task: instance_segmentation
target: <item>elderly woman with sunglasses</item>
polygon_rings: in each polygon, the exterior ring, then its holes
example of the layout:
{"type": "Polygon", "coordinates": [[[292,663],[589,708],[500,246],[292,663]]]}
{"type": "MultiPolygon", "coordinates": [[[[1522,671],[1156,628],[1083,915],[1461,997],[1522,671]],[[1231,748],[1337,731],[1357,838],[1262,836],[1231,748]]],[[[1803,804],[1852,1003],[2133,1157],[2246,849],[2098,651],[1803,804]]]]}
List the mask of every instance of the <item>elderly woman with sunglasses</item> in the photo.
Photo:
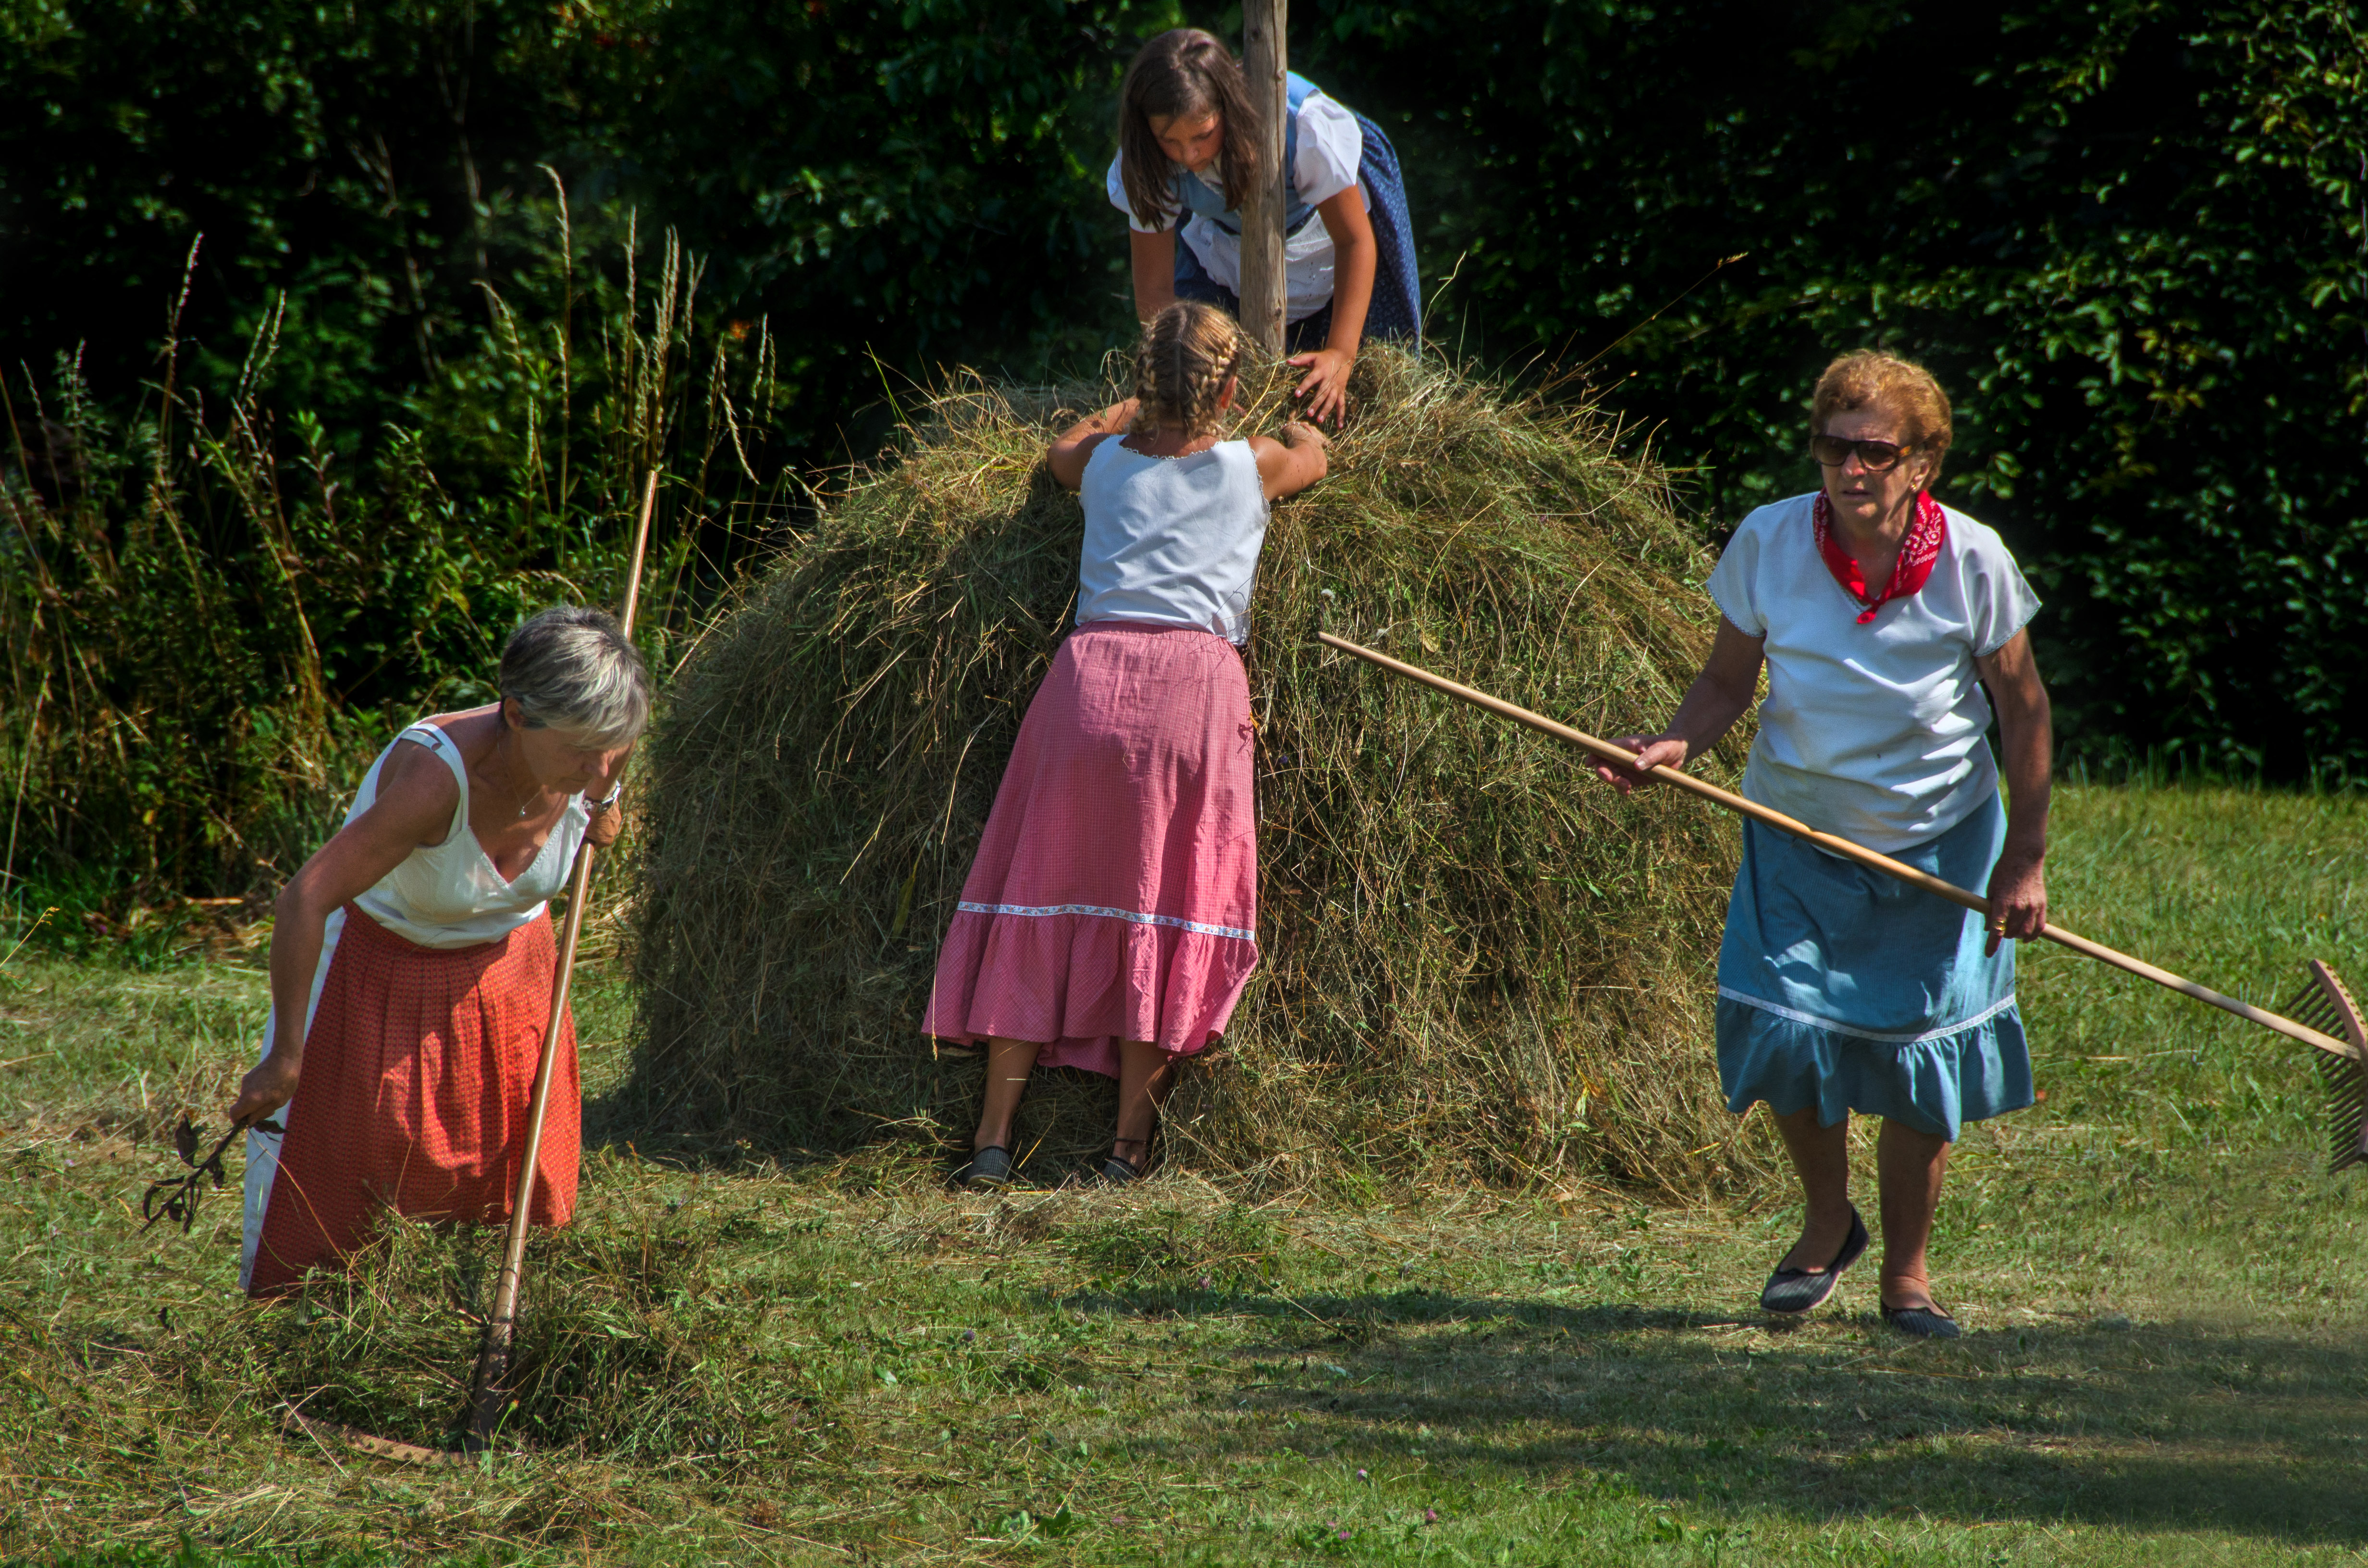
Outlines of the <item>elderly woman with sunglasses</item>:
{"type": "MultiPolygon", "coordinates": [[[[1952,436],[1947,397],[1920,366],[1865,351],[1837,358],[1816,384],[1811,424],[1822,489],[1757,509],[1743,521],[1707,585],[1723,615],[1709,658],[1663,734],[1626,738],[1645,764],[1680,767],[1713,745],[1752,702],[1763,662],[1770,678],[1741,790],[1750,799],[1989,896],[1986,918],[1748,820],[1718,967],[1717,1040],[1722,1085],[1736,1113],[1767,1101],[1805,1193],[1805,1228],[1761,1294],[1767,1311],[1801,1313],[1821,1303],[1871,1239],[1848,1193],[1850,1112],[1883,1117],[1876,1158],[1884,1250],[1879,1293],[1884,1321],[1912,1335],[1954,1338],[1959,1327],[1930,1293],[1926,1254],[1950,1150],[1962,1124],[2029,1106],[2032,1080],[2007,939],[2035,937],[2046,921],[2043,874],[2051,764],[2050,708],[2024,630],[2039,604],[1996,532],[1930,496],[1952,436]],[[1984,737],[1996,712],[2010,805],[2001,808],[1998,767],[1984,737]]],[[[1647,780],[1622,767],[1598,770],[1623,793],[1647,780]]]]}

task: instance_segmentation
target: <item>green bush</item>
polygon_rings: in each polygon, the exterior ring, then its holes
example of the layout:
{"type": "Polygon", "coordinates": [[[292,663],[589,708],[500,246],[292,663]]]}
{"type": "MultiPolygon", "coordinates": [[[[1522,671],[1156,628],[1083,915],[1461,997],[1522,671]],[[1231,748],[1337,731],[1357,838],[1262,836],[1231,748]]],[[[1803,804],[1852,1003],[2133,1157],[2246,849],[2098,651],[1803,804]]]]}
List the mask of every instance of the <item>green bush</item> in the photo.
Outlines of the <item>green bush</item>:
{"type": "Polygon", "coordinates": [[[1830,353],[1877,343],[1930,361],[1960,404],[1959,447],[1944,493],[2003,529],[2050,604],[2037,629],[2071,749],[2104,759],[2152,750],[2283,777],[2368,766],[2368,504],[2360,464],[2368,381],[2368,56],[2356,8],[2308,0],[2045,0],[2030,5],[1589,4],[1497,0],[1447,10],[1336,0],[1295,16],[1294,56],[1392,116],[1415,178],[1427,260],[1460,272],[1443,310],[1495,358],[1543,357],[1546,374],[1585,374],[1658,430],[1666,460],[1694,472],[1695,505],[1727,528],[1757,503],[1811,487],[1802,427],[1807,388],[1830,353]]]}
{"type": "Polygon", "coordinates": [[[485,283],[523,302],[542,263],[555,169],[605,248],[638,209],[645,233],[670,226],[712,264],[701,298],[722,318],[770,322],[788,408],[780,437],[812,461],[843,459],[850,411],[882,393],[877,359],[903,373],[957,360],[1032,363],[1055,344],[1099,347],[1126,322],[1110,271],[1123,247],[1098,182],[1117,75],[1139,31],[1166,24],[1113,0],[917,0],[895,7],[825,2],[755,6],[725,0],[610,0],[553,7],[538,0],[408,0],[327,7],[299,0],[158,6],[142,0],[46,0],[0,8],[0,364],[78,351],[101,394],[123,401],[154,364],[161,311],[194,238],[206,237],[183,326],[221,381],[257,324],[285,298],[279,405],[310,411],[349,454],[405,407],[431,411],[475,373],[485,283]]]}
{"type": "Polygon", "coordinates": [[[211,386],[185,384],[170,353],[147,400],[120,415],[93,393],[70,358],[46,385],[24,375],[2,383],[7,424],[0,432],[1,767],[6,774],[6,858],[12,886],[0,891],[0,914],[28,924],[44,900],[67,906],[47,934],[69,949],[99,941],[137,949],[125,906],[180,894],[261,893],[311,852],[388,733],[418,712],[484,702],[500,642],[525,614],[558,599],[612,604],[620,598],[633,513],[646,473],[664,478],[641,637],[655,653],[688,626],[685,593],[716,539],[774,531],[804,494],[776,471],[760,480],[748,456],[774,435],[773,342],[694,328],[691,268],[669,241],[648,278],[619,291],[594,276],[579,290],[566,251],[553,251],[552,278],[573,320],[597,315],[598,335],[527,336],[498,295],[475,350],[465,418],[457,402],[440,426],[392,426],[365,460],[343,458],[309,411],[280,417],[270,401],[280,317],[267,320],[236,374],[211,386]]]}

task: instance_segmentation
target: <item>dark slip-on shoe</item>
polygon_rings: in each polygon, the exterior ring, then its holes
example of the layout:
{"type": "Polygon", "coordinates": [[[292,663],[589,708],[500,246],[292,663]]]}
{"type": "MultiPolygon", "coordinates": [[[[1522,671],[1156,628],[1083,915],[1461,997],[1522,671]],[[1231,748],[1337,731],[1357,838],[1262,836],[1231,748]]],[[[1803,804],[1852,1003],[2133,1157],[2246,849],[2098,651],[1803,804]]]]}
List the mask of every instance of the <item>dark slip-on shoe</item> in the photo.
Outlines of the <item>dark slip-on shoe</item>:
{"type": "Polygon", "coordinates": [[[1772,1313],[1795,1314],[1808,1312],[1827,1301],[1842,1272],[1860,1258],[1870,1244],[1870,1234],[1853,1206],[1850,1230],[1841,1249],[1828,1267],[1815,1271],[1794,1268],[1780,1268],[1771,1275],[1759,1299],[1762,1309],[1772,1313]]]}
{"type": "Polygon", "coordinates": [[[1943,1340],[1959,1338],[1962,1333],[1960,1324],[1936,1303],[1927,1307],[1896,1308],[1884,1306],[1880,1308],[1882,1319],[1886,1325],[1913,1337],[1943,1340]]]}
{"type": "Polygon", "coordinates": [[[1015,1165],[1009,1149],[1000,1146],[989,1146],[975,1151],[970,1160],[953,1175],[951,1185],[960,1187],[998,1189],[1013,1186],[1017,1179],[1015,1165]]]}

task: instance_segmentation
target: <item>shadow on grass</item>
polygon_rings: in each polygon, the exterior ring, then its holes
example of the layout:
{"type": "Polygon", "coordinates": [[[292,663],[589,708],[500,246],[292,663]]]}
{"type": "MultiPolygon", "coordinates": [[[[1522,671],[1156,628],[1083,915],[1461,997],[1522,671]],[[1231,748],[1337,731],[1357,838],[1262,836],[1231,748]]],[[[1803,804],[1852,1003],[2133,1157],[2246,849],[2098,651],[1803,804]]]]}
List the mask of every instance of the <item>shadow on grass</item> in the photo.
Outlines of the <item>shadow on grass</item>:
{"type": "Polygon", "coordinates": [[[1219,1311],[1276,1320],[1276,1335],[1242,1352],[1258,1369],[1212,1409],[1239,1418],[1237,1442],[1292,1420],[1291,1446],[1373,1467],[1401,1458],[1477,1484],[1506,1471],[1611,1471],[1668,1500],[1804,1516],[1907,1514],[1973,1521],[2074,1522],[2145,1529],[2211,1529],[2297,1542],[2368,1542],[2368,1349],[2199,1324],[1975,1326],[1952,1346],[1905,1341],[1865,1312],[1827,1312],[1799,1325],[1668,1309],[1469,1299],[1410,1290],[1388,1294],[1210,1297],[1160,1290],[1066,1296],[1067,1309],[1132,1313],[1219,1311]]]}

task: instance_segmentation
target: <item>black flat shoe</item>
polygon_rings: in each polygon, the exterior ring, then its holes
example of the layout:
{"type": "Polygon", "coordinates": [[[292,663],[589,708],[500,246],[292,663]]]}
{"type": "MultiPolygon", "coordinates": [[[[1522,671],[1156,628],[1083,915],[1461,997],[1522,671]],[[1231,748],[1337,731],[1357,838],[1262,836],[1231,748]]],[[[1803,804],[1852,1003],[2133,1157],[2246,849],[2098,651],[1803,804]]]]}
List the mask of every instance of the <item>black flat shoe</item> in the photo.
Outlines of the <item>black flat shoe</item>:
{"type": "Polygon", "coordinates": [[[1853,1206],[1850,1230],[1839,1253],[1827,1268],[1816,1271],[1795,1268],[1778,1268],[1770,1277],[1759,1299],[1762,1309],[1772,1313],[1795,1314],[1808,1312],[1827,1300],[1840,1274],[1858,1259],[1870,1244],[1870,1234],[1853,1206]]]}
{"type": "Polygon", "coordinates": [[[1145,1171],[1113,1152],[1102,1164],[1094,1179],[1099,1185],[1123,1185],[1142,1181],[1146,1175],[1145,1171]]]}
{"type": "Polygon", "coordinates": [[[990,1146],[974,1151],[971,1159],[954,1174],[951,1184],[959,1187],[998,1189],[1011,1187],[1018,1180],[1010,1151],[1003,1146],[990,1146]]]}
{"type": "Polygon", "coordinates": [[[1961,1336],[1962,1330],[1958,1323],[1936,1303],[1929,1307],[1895,1308],[1886,1305],[1880,1308],[1882,1319],[1886,1325],[1914,1337],[1931,1339],[1954,1339],[1961,1336]]]}

